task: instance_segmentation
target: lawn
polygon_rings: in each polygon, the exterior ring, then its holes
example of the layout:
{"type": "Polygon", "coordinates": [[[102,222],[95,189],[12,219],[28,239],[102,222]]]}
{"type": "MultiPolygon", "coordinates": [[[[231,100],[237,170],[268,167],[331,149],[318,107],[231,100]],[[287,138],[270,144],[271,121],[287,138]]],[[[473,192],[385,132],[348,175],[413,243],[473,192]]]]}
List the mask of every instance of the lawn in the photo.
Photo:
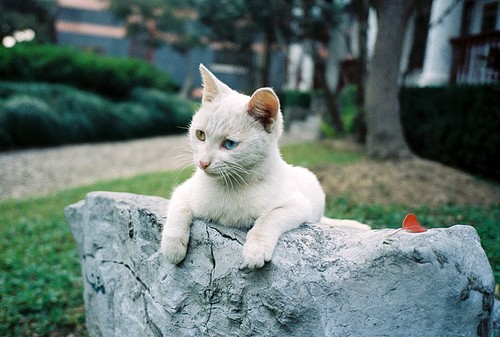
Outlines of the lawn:
{"type": "MultiPolygon", "coordinates": [[[[182,172],[177,171],[146,174],[127,179],[119,179],[66,190],[43,197],[23,200],[9,200],[0,203],[0,336],[65,336],[71,333],[75,336],[85,336],[84,315],[80,269],[75,243],[63,213],[64,207],[84,198],[86,193],[97,190],[120,191],[151,195],[168,196],[173,186],[180,183],[190,175],[189,169],[182,172]]],[[[482,243],[495,270],[496,282],[500,283],[500,247],[497,223],[500,218],[500,206],[449,206],[421,206],[416,211],[422,223],[449,224],[458,223],[475,225],[482,239],[482,243]]],[[[327,215],[357,219],[376,227],[399,227],[407,211],[403,206],[362,205],[352,202],[348,197],[334,198],[330,196],[327,203],[327,215]]],[[[310,167],[326,163],[340,165],[363,159],[363,155],[347,151],[335,151],[320,142],[306,145],[290,145],[283,149],[284,157],[290,162],[310,167]]]]}

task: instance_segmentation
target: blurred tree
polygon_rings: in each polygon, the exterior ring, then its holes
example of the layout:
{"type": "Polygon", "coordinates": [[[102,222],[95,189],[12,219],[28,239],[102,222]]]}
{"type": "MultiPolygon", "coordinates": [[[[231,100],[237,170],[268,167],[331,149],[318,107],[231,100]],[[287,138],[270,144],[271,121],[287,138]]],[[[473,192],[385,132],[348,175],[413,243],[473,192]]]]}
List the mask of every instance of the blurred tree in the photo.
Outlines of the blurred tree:
{"type": "Polygon", "coordinates": [[[328,32],[339,24],[339,15],[342,6],[333,0],[258,0],[254,1],[232,0],[207,0],[199,1],[197,6],[201,22],[211,29],[212,39],[216,41],[226,41],[243,56],[242,63],[247,66],[256,77],[252,86],[269,86],[269,77],[272,46],[285,50],[289,43],[309,40],[313,46],[313,52],[316,63],[316,73],[319,85],[324,92],[328,109],[331,115],[334,126],[339,133],[343,132],[344,128],[338,112],[337,105],[325,78],[327,51],[327,47],[330,37],[328,32]],[[255,42],[261,42],[262,49],[257,68],[254,67],[253,52],[252,47],[255,42]]]}
{"type": "Polygon", "coordinates": [[[247,5],[245,1],[233,0],[209,0],[205,1],[201,0],[197,2],[197,9],[200,22],[204,25],[209,28],[208,37],[211,42],[216,42],[219,50],[226,53],[225,58],[227,63],[237,65],[242,65],[252,69],[253,60],[252,55],[252,45],[254,33],[254,29],[245,13],[247,5]]]}
{"type": "Polygon", "coordinates": [[[367,127],[367,152],[370,157],[382,159],[401,159],[411,156],[411,152],[405,140],[400,119],[399,94],[400,63],[406,26],[416,0],[373,0],[373,4],[377,12],[378,24],[378,31],[367,80],[365,99],[365,108],[367,127]]]}
{"type": "MultiPolygon", "coordinates": [[[[202,40],[199,34],[199,31],[195,29],[197,15],[193,0],[110,0],[110,4],[109,9],[116,17],[121,19],[125,22],[128,36],[131,38],[131,46],[130,55],[144,59],[151,63],[154,58],[154,50],[160,47],[163,43],[167,43],[185,56],[190,65],[189,52],[192,48],[202,44],[202,40]]],[[[184,82],[181,92],[181,96],[187,96],[194,75],[190,72],[184,82]]],[[[188,70],[194,67],[188,66],[188,70]]]]}
{"type": "Polygon", "coordinates": [[[160,47],[163,43],[167,42],[179,51],[185,53],[194,46],[199,45],[201,40],[197,36],[196,32],[190,29],[190,23],[193,23],[196,17],[193,2],[188,0],[110,0],[109,10],[118,18],[122,19],[125,23],[128,35],[132,40],[133,44],[132,49],[137,48],[137,50],[131,50],[136,53],[141,57],[151,62],[154,57],[154,49],[160,47]],[[145,55],[142,54],[140,44],[147,48],[145,55]]]}
{"type": "Polygon", "coordinates": [[[366,139],[366,127],[364,107],[365,89],[366,83],[368,56],[368,24],[370,0],[352,0],[346,9],[353,13],[359,25],[358,32],[358,49],[359,53],[356,65],[356,75],[355,82],[357,86],[356,96],[357,114],[354,121],[355,125],[356,140],[361,143],[365,143],[366,139]]]}
{"type": "Polygon", "coordinates": [[[207,0],[198,2],[197,6],[200,20],[205,25],[210,28],[210,38],[214,41],[222,41],[230,48],[235,49],[242,57],[239,61],[251,69],[251,73],[256,75],[254,86],[264,86],[269,84],[268,76],[270,64],[271,44],[284,45],[285,37],[289,32],[288,27],[291,20],[291,8],[288,0],[257,0],[253,1],[233,0],[207,0]],[[258,70],[254,69],[253,50],[253,43],[260,40],[263,49],[258,64],[258,70]]]}
{"type": "Polygon", "coordinates": [[[57,5],[56,0],[0,0],[0,42],[6,35],[11,35],[16,31],[31,29],[35,32],[35,41],[43,43],[50,42],[55,42],[55,32],[54,25],[57,9],[57,5]]]}
{"type": "Polygon", "coordinates": [[[314,41],[314,46],[315,74],[319,86],[325,97],[326,106],[330,116],[333,126],[338,134],[343,134],[345,130],[343,122],[341,118],[337,103],[336,98],[328,84],[326,77],[326,67],[328,55],[328,47],[330,39],[330,32],[338,26],[340,22],[340,14],[343,10],[344,4],[331,0],[307,0],[301,2],[305,14],[303,22],[305,35],[305,38],[314,41]]]}

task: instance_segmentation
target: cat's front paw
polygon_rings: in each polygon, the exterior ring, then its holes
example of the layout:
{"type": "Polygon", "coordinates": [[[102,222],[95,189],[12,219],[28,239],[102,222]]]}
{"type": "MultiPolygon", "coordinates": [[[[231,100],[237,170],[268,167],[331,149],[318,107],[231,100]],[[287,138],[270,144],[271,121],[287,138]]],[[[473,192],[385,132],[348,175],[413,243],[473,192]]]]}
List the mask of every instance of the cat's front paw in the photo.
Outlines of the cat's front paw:
{"type": "Polygon", "coordinates": [[[242,265],[243,268],[251,268],[249,269],[259,268],[263,267],[265,263],[271,260],[273,253],[275,245],[266,242],[262,240],[247,238],[247,240],[243,247],[243,257],[244,261],[242,265]]]}
{"type": "Polygon", "coordinates": [[[167,261],[173,264],[177,264],[181,262],[186,256],[189,237],[183,237],[163,236],[161,244],[161,251],[167,261]]]}

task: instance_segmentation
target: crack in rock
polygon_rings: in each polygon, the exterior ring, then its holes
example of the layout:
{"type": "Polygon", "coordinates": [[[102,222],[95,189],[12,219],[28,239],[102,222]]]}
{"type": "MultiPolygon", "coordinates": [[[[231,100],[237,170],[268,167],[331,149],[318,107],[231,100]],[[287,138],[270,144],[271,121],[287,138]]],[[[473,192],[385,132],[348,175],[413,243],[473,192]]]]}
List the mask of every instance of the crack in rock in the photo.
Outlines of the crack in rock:
{"type": "Polygon", "coordinates": [[[209,304],[208,313],[204,326],[208,334],[209,329],[208,325],[210,321],[212,315],[213,305],[215,302],[212,302],[216,295],[217,289],[214,289],[213,283],[213,279],[215,274],[216,264],[216,260],[214,255],[214,251],[213,242],[210,235],[209,226],[206,224],[207,245],[208,243],[210,250],[210,259],[212,266],[209,275],[209,286],[205,289],[204,293],[205,299],[209,304]]]}

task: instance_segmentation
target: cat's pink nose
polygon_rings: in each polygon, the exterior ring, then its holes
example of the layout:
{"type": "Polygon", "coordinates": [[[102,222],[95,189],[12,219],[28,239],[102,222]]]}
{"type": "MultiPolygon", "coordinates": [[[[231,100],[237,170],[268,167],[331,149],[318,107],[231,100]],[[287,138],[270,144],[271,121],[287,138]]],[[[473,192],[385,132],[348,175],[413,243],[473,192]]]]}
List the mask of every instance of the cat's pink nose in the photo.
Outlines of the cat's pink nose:
{"type": "Polygon", "coordinates": [[[209,162],[199,161],[200,166],[202,169],[206,169],[211,163],[212,162],[209,162]]]}

